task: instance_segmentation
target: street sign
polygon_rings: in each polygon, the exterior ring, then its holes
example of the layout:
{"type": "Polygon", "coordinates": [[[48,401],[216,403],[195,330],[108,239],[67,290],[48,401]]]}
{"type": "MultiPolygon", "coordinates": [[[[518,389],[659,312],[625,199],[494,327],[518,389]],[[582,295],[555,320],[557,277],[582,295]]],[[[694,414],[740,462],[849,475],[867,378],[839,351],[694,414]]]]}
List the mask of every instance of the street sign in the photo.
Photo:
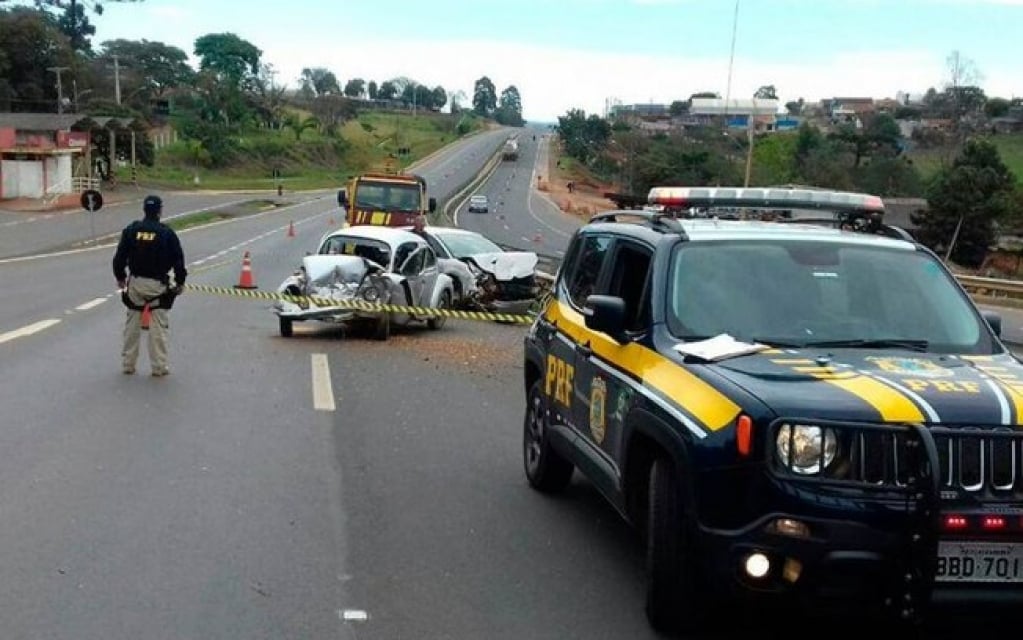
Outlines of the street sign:
{"type": "Polygon", "coordinates": [[[91,213],[99,210],[103,207],[103,196],[99,191],[92,189],[83,192],[80,201],[83,208],[91,213]]]}

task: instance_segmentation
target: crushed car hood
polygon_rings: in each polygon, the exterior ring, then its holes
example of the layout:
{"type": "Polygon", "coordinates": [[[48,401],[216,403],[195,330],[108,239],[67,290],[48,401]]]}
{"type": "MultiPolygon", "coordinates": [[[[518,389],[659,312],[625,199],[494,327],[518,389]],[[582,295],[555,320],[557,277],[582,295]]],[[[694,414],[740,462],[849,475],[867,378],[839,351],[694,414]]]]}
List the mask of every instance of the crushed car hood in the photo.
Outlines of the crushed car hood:
{"type": "Polygon", "coordinates": [[[805,350],[774,350],[718,362],[706,366],[763,400],[778,416],[893,422],[917,422],[968,425],[1023,425],[1023,366],[1009,355],[981,356],[973,357],[909,352],[851,349],[805,350]]]}
{"type": "Polygon", "coordinates": [[[343,255],[311,255],[303,257],[303,266],[310,282],[320,284],[330,281],[358,283],[367,271],[367,265],[363,258],[355,256],[343,255]]]}
{"type": "Polygon", "coordinates": [[[531,252],[495,252],[476,254],[465,257],[481,269],[490,273],[498,280],[511,280],[533,276],[538,262],[538,256],[531,252]]]}

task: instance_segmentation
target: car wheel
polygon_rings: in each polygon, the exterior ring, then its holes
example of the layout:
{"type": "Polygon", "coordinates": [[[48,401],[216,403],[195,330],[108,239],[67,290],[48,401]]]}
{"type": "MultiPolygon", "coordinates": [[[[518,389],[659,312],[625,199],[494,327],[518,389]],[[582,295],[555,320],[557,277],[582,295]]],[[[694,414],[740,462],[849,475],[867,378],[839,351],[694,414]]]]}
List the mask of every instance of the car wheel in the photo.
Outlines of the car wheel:
{"type": "MultiPolygon", "coordinates": [[[[427,321],[427,325],[430,330],[437,330],[442,329],[446,322],[446,316],[432,316],[427,321]]],[[[449,291],[444,291],[436,308],[446,310],[451,309],[451,295],[449,291]]]]}
{"type": "Polygon", "coordinates": [[[692,547],[692,530],[680,492],[676,467],[667,458],[661,457],[651,467],[649,478],[649,496],[646,528],[647,556],[647,582],[646,613],[650,625],[660,631],[694,630],[703,627],[708,616],[707,608],[708,600],[700,586],[694,563],[695,551],[692,547]]]}
{"type": "Polygon", "coordinates": [[[293,334],[293,321],[290,319],[282,317],[279,317],[279,329],[281,337],[291,337],[293,334]]]}
{"type": "Polygon", "coordinates": [[[376,322],[373,334],[373,339],[381,341],[388,341],[390,334],[390,314],[384,313],[376,322]]]}
{"type": "Polygon", "coordinates": [[[537,380],[532,386],[527,396],[527,406],[524,423],[523,449],[525,473],[530,484],[534,489],[546,493],[554,493],[564,489],[569,484],[573,471],[573,465],[552,448],[549,437],[546,407],[542,393],[542,380],[537,380]]]}

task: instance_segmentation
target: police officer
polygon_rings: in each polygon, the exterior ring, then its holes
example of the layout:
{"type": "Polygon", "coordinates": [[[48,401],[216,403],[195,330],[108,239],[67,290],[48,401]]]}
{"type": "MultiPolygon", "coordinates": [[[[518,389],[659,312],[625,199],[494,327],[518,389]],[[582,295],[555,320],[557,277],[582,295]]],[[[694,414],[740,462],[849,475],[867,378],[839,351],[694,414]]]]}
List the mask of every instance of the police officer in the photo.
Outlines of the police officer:
{"type": "Polygon", "coordinates": [[[151,194],[143,201],[144,218],[133,222],[124,229],[113,259],[113,270],[118,286],[122,291],[122,300],[128,309],[123,336],[122,369],[125,374],[133,374],[138,356],[143,311],[148,305],[151,317],[148,339],[148,351],[153,376],[164,376],[168,374],[168,349],[169,311],[176,296],[181,293],[187,274],[179,238],[172,229],[161,223],[162,199],[151,194]],[[172,270],[174,278],[172,284],[169,276],[172,270]]]}

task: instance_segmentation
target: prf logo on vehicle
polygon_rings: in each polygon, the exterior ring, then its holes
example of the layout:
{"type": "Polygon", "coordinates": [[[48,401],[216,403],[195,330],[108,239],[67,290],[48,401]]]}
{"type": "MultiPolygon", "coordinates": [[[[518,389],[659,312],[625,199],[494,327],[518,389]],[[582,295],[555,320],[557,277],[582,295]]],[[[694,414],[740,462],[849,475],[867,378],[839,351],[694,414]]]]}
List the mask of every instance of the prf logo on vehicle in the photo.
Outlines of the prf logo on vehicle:
{"type": "Polygon", "coordinates": [[[883,223],[884,204],[874,195],[797,189],[657,188],[649,196],[657,211],[613,211],[596,216],[573,235],[552,291],[524,342],[525,411],[523,448],[526,477],[538,491],[558,492],[578,469],[645,536],[648,553],[647,615],[659,630],[699,623],[716,602],[738,593],[782,607],[813,601],[863,602],[856,615],[920,619],[933,613],[930,602],[968,597],[974,602],[998,603],[1004,590],[1023,587],[1023,367],[999,341],[1000,318],[978,309],[936,255],[905,232],[883,223]]]}

